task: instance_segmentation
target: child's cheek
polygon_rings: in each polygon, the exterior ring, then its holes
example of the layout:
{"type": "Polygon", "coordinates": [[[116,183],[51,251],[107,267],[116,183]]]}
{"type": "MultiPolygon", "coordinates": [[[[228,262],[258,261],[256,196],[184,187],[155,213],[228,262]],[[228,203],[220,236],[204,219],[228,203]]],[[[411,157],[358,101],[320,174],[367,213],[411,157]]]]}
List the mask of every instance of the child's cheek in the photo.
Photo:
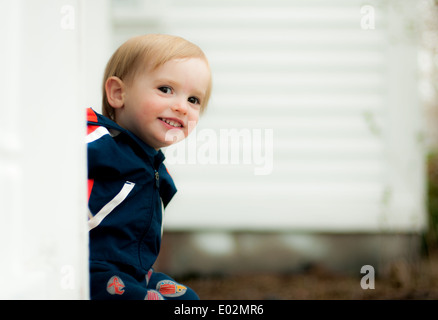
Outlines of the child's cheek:
{"type": "Polygon", "coordinates": [[[196,128],[198,121],[195,121],[191,120],[193,121],[188,121],[188,126],[186,131],[185,134],[186,137],[196,128]]]}

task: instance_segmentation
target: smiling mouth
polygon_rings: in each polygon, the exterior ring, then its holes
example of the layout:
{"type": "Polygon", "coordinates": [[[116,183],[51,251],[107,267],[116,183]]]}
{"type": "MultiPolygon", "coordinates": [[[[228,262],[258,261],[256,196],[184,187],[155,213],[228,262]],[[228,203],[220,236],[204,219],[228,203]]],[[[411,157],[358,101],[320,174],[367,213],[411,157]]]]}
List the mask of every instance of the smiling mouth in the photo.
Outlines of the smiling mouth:
{"type": "Polygon", "coordinates": [[[184,126],[179,122],[174,120],[163,118],[159,118],[159,120],[160,120],[171,126],[176,128],[180,128],[184,126]]]}

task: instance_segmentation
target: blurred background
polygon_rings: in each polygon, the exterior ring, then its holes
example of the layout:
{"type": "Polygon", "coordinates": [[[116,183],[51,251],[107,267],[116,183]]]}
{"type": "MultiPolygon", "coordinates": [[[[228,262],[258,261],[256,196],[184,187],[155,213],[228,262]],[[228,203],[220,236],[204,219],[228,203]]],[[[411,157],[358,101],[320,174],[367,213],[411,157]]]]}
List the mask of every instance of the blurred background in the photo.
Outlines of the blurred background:
{"type": "MultiPolygon", "coordinates": [[[[181,36],[200,46],[208,57],[213,73],[213,92],[210,103],[197,128],[188,139],[164,150],[168,167],[178,187],[178,193],[167,208],[162,249],[156,268],[184,280],[202,292],[201,298],[311,298],[315,296],[279,293],[273,280],[259,275],[302,275],[309,270],[325,270],[317,282],[295,285],[313,291],[323,286],[322,280],[334,274],[355,277],[347,286],[360,290],[361,266],[371,265],[381,283],[396,272],[396,285],[415,291],[417,272],[424,274],[423,260],[430,262],[437,244],[438,212],[438,128],[437,124],[438,10],[436,1],[292,0],[164,0],[75,0],[1,0],[1,62],[5,75],[0,81],[4,100],[0,105],[0,218],[5,230],[1,234],[2,274],[9,274],[10,292],[0,294],[2,298],[51,298],[83,299],[88,297],[85,177],[84,120],[86,106],[101,112],[101,85],[104,66],[115,49],[132,36],[149,33],[167,33],[181,36]],[[252,296],[247,293],[232,294],[233,287],[217,296],[220,284],[245,280],[254,285],[256,279],[263,279],[274,293],[252,296]],[[214,285],[216,289],[201,291],[214,285]]],[[[437,287],[438,280],[421,280],[437,287]]]]}

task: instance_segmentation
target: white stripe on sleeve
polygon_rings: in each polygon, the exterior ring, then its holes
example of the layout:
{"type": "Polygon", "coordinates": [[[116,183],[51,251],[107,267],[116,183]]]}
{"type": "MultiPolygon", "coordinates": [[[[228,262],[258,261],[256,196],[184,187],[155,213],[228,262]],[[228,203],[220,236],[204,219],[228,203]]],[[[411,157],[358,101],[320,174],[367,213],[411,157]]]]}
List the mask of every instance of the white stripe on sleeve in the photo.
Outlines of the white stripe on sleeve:
{"type": "Polygon", "coordinates": [[[122,203],[132,190],[134,188],[135,184],[135,183],[127,181],[124,185],[120,192],[109,202],[94,216],[90,219],[89,218],[88,223],[89,231],[98,226],[108,214],[110,214],[118,205],[122,203]]]}

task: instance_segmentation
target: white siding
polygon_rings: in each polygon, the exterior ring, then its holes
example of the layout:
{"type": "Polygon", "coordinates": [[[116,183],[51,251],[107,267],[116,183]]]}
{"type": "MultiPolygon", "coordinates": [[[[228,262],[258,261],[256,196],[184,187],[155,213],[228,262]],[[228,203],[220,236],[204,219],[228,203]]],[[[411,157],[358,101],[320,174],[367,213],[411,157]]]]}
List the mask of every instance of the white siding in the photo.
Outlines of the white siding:
{"type": "Polygon", "coordinates": [[[416,18],[413,1],[396,2],[386,1],[257,0],[249,1],[200,0],[155,2],[138,0],[129,2],[113,1],[114,49],[130,36],[152,32],[177,34],[197,44],[207,53],[213,72],[214,88],[209,108],[188,140],[166,150],[168,166],[180,190],[167,209],[166,221],[168,230],[212,229],[235,230],[382,231],[420,231],[425,225],[423,202],[423,151],[418,139],[421,132],[420,106],[417,100],[416,49],[411,27],[416,18]]]}

